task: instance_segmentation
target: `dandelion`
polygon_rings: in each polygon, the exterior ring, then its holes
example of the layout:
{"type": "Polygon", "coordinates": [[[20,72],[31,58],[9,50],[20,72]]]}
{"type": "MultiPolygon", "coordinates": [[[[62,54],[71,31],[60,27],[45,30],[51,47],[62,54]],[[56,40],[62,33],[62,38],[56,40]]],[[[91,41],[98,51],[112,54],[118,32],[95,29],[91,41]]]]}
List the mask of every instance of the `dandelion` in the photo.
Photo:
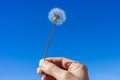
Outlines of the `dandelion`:
{"type": "Polygon", "coordinates": [[[54,25],[52,29],[52,31],[50,35],[50,38],[48,39],[48,43],[46,47],[46,49],[44,55],[44,60],[45,60],[47,52],[48,52],[48,50],[51,40],[53,36],[56,25],[60,25],[64,23],[66,19],[66,17],[65,13],[62,9],[56,8],[55,8],[51,10],[48,15],[48,19],[53,23],[54,23],[54,25]]]}
{"type": "Polygon", "coordinates": [[[57,25],[60,25],[64,23],[66,19],[66,17],[65,13],[62,9],[56,8],[55,8],[51,10],[48,15],[49,20],[53,23],[57,25]]]}

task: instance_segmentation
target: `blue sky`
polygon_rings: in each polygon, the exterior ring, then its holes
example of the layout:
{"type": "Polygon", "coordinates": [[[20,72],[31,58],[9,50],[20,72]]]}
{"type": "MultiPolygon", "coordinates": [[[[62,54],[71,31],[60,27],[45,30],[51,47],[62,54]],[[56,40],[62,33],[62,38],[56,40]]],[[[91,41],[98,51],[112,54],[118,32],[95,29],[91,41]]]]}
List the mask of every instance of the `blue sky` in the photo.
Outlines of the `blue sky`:
{"type": "Polygon", "coordinates": [[[119,80],[120,78],[120,67],[119,69],[120,63],[120,9],[120,4],[119,6],[120,1],[114,0],[0,0],[0,80],[40,80],[40,76],[36,74],[36,69],[38,66],[39,60],[44,57],[43,56],[49,35],[50,32],[53,25],[48,19],[48,13],[52,8],[57,7],[61,8],[62,9],[66,12],[67,18],[66,22],[62,25],[57,27],[48,52],[47,57],[66,57],[80,62],[88,66],[90,80],[119,80]]]}

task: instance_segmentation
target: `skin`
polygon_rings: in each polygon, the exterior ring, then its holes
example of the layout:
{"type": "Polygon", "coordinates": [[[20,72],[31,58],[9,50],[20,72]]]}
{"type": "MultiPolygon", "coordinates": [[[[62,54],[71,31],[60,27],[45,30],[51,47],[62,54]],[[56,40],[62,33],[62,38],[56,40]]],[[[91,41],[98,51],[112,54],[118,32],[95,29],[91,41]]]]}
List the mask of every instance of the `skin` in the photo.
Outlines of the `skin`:
{"type": "Polygon", "coordinates": [[[86,67],[82,64],[78,62],[71,60],[70,60],[66,58],[46,58],[44,62],[44,60],[40,60],[39,67],[37,70],[37,73],[41,75],[44,74],[46,74],[46,76],[41,78],[43,79],[41,80],[89,80],[88,75],[88,71],[86,67]]]}

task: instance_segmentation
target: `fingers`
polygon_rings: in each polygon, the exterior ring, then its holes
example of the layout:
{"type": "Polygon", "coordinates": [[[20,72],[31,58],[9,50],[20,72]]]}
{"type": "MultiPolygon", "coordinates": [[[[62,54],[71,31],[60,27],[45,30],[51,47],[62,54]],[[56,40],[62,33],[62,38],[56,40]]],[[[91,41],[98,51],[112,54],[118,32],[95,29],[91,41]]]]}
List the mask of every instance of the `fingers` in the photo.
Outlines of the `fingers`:
{"type": "Polygon", "coordinates": [[[49,75],[46,75],[40,67],[38,68],[37,69],[37,73],[40,74],[41,80],[57,80],[55,78],[49,75]]]}
{"type": "Polygon", "coordinates": [[[78,63],[80,62],[74,62],[76,63],[72,63],[69,68],[69,71],[73,74],[75,74],[73,75],[82,80],[84,80],[82,79],[88,80],[88,73],[87,69],[85,65],[78,63]],[[81,75],[81,76],[80,77],[80,75],[81,75]]]}
{"type": "Polygon", "coordinates": [[[50,62],[56,65],[56,66],[60,66],[59,67],[67,70],[72,63],[75,62],[75,61],[64,58],[59,57],[57,58],[46,58],[45,60],[50,62]]]}
{"type": "MultiPolygon", "coordinates": [[[[66,71],[58,67],[54,64],[47,61],[42,60],[41,63],[40,68],[39,70],[40,70],[41,69],[43,72],[56,78],[57,79],[61,78],[62,75],[68,71],[66,71]]],[[[38,74],[39,72],[38,70],[38,74]]]]}
{"type": "Polygon", "coordinates": [[[87,68],[82,64],[78,63],[80,62],[75,62],[75,61],[64,58],[46,58],[44,62],[44,60],[41,60],[39,64],[40,68],[38,68],[37,73],[40,74],[44,74],[44,73],[48,75],[42,79],[45,80],[55,80],[53,79],[58,80],[74,80],[76,78],[83,80],[86,79],[84,80],[88,80],[87,68]]]}
{"type": "Polygon", "coordinates": [[[77,71],[82,70],[87,71],[87,69],[85,65],[79,63],[79,62],[75,62],[71,64],[69,68],[70,73],[72,71],[77,71]]]}

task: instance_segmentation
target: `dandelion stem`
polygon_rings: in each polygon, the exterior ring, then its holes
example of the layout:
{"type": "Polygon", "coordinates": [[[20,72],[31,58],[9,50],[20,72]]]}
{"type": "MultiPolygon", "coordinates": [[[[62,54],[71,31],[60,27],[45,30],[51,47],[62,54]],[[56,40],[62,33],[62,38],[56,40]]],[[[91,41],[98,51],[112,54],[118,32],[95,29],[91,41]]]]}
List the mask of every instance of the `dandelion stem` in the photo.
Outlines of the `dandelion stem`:
{"type": "Polygon", "coordinates": [[[48,49],[50,45],[50,43],[52,39],[56,26],[56,22],[52,28],[52,32],[51,30],[50,36],[48,40],[48,41],[45,52],[44,53],[44,60],[45,60],[48,50],[48,49]]]}

